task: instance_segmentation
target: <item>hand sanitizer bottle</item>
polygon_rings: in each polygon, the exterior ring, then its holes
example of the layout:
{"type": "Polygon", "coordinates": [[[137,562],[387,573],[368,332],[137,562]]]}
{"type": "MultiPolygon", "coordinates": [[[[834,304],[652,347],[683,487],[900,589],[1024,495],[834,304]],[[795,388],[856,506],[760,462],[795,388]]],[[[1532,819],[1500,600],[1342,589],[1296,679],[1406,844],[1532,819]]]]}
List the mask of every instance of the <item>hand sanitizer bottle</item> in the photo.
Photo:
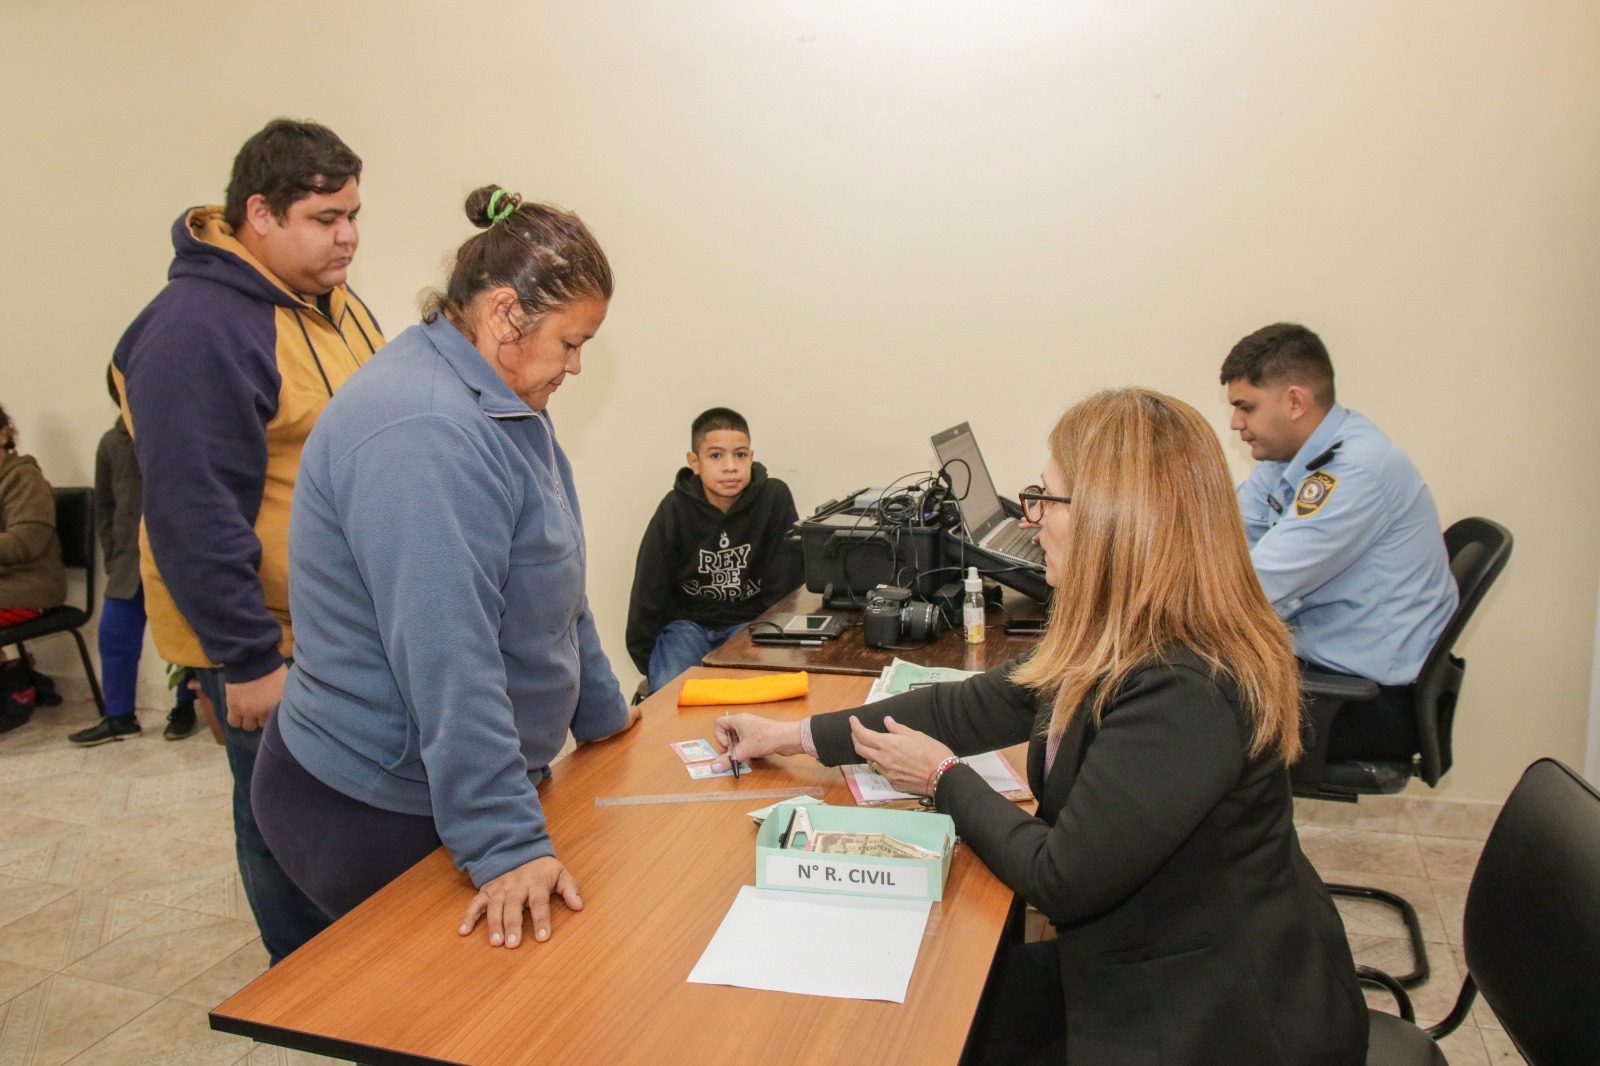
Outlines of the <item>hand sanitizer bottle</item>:
{"type": "Polygon", "coordinates": [[[985,618],[986,604],[984,598],[982,581],[978,574],[976,567],[969,567],[964,583],[963,618],[965,641],[969,644],[985,643],[986,638],[985,618]]]}

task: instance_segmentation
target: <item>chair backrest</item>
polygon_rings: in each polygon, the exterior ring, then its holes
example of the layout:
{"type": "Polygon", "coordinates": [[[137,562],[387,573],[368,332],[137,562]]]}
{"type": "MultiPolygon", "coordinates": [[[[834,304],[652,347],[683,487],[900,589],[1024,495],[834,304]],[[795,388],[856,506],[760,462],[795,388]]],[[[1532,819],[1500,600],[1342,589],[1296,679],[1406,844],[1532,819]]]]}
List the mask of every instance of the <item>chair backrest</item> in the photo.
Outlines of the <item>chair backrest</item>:
{"type": "Polygon", "coordinates": [[[1504,526],[1483,517],[1468,517],[1453,524],[1443,533],[1451,570],[1458,588],[1459,603],[1420,671],[1416,691],[1421,754],[1420,775],[1429,786],[1435,785],[1453,763],[1452,740],[1453,719],[1466,662],[1452,654],[1454,645],[1486,593],[1505,566],[1511,553],[1514,538],[1504,526]]]}
{"type": "Polygon", "coordinates": [[[85,614],[92,614],[95,606],[96,554],[95,506],[93,489],[85,487],[54,487],[57,536],[60,542],[63,563],[66,567],[84,569],[86,573],[86,597],[85,614]]]}
{"type": "Polygon", "coordinates": [[[1491,830],[1469,888],[1464,915],[1463,938],[1468,973],[1530,1066],[1600,1062],[1600,896],[1600,792],[1559,762],[1544,758],[1527,768],[1491,830]]]}

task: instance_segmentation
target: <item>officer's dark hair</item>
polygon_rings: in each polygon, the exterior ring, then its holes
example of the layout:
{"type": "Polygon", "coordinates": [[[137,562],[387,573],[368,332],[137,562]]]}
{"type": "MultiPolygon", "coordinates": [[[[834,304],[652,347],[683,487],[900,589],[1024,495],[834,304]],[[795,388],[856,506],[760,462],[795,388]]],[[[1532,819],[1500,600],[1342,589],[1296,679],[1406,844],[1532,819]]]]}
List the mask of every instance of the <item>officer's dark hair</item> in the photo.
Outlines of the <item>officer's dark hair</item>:
{"type": "Polygon", "coordinates": [[[457,251],[453,269],[444,289],[426,292],[422,299],[423,320],[432,323],[442,314],[471,340],[468,309],[479,294],[503,286],[513,289],[530,324],[549,312],[561,310],[585,299],[610,300],[615,286],[608,260],[592,233],[578,216],[550,205],[524,202],[519,195],[488,184],[470,193],[463,206],[467,217],[481,232],[466,240],[457,251]]]}
{"type": "Polygon", "coordinates": [[[1322,407],[1331,407],[1335,401],[1334,371],[1326,348],[1318,335],[1302,325],[1291,323],[1277,323],[1262,328],[1241,339],[1232,349],[1222,365],[1220,379],[1223,386],[1242,378],[1254,387],[1300,385],[1309,389],[1315,402],[1322,407]]]}
{"type": "Polygon", "coordinates": [[[13,424],[3,407],[0,407],[0,430],[4,430],[10,428],[12,431],[9,438],[4,445],[4,451],[11,453],[16,453],[16,431],[13,424]]]}
{"type": "Polygon", "coordinates": [[[694,421],[691,428],[691,451],[697,454],[708,433],[719,431],[734,431],[742,433],[748,438],[749,434],[748,424],[744,417],[734,410],[724,407],[714,407],[701,413],[694,421]]]}
{"type": "Polygon", "coordinates": [[[114,372],[114,362],[108,362],[106,373],[106,381],[109,395],[112,402],[120,407],[121,403],[121,397],[120,392],[116,384],[114,372]]]}
{"type": "Polygon", "coordinates": [[[363,162],[335,133],[315,122],[276,118],[247,140],[234,159],[224,204],[224,220],[237,231],[245,224],[247,204],[252,195],[261,194],[275,219],[282,222],[294,203],[314,193],[335,193],[353,179],[359,181],[363,162]]]}

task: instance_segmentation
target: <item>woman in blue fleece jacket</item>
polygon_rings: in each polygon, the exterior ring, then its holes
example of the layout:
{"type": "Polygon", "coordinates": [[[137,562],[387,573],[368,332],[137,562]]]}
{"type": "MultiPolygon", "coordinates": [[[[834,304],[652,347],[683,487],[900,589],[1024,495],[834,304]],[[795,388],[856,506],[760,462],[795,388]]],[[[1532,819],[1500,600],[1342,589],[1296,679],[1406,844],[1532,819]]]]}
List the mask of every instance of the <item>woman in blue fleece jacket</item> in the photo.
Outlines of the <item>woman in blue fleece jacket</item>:
{"type": "Polygon", "coordinates": [[[482,232],[462,245],[446,290],[427,299],[424,321],[395,339],[333,398],[308,439],[293,502],[290,535],[291,607],[297,628],[297,655],[257,761],[252,801],[264,835],[290,877],[331,917],[342,915],[442,843],[480,890],[459,926],[463,936],[486,917],[491,945],[518,946],[526,908],[538,941],[549,938],[551,895],[580,909],[578,884],[555,856],[535,788],[570,733],[581,743],[615,734],[635,721],[601,646],[585,594],[586,550],[572,474],[545,407],[604,319],[614,283],[604,254],[579,218],[488,185],[468,196],[466,214],[482,232]]]}

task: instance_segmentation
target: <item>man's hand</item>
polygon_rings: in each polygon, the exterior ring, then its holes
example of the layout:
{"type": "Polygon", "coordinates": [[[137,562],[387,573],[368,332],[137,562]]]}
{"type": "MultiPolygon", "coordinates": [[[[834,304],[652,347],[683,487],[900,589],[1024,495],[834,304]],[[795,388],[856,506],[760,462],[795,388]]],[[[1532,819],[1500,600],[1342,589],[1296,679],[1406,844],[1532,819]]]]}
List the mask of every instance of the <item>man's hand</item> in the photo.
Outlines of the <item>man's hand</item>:
{"type": "Polygon", "coordinates": [[[248,682],[225,684],[225,696],[229,726],[249,731],[258,731],[264,727],[269,717],[281,701],[288,666],[281,665],[267,675],[248,682]]]}
{"type": "Polygon", "coordinates": [[[460,936],[469,935],[480,918],[487,918],[490,945],[516,948],[521,940],[524,908],[532,919],[534,939],[540,942],[548,940],[551,934],[551,895],[559,895],[569,910],[580,911],[583,906],[576,881],[560,861],[552,856],[545,856],[518,867],[484,884],[470,904],[458,929],[460,936]]]}

